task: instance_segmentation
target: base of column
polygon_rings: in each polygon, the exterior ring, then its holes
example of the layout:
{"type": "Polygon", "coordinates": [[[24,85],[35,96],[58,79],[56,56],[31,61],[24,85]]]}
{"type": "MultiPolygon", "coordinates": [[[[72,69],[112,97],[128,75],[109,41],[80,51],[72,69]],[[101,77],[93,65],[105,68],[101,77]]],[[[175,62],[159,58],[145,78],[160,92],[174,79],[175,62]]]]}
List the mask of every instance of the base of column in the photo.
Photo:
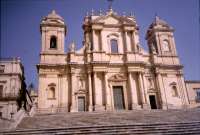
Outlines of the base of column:
{"type": "Polygon", "coordinates": [[[152,107],[148,104],[143,104],[143,109],[150,110],[151,108],[152,107]]]}
{"type": "Polygon", "coordinates": [[[71,106],[70,108],[70,112],[77,112],[77,108],[75,106],[71,106]]]}
{"type": "Polygon", "coordinates": [[[132,104],[132,110],[141,110],[141,105],[136,104],[132,104]]]}
{"type": "Polygon", "coordinates": [[[101,105],[95,105],[94,108],[95,111],[105,111],[105,106],[101,105]]]}
{"type": "Polygon", "coordinates": [[[91,112],[93,111],[93,106],[91,104],[88,108],[88,111],[91,112]]]}
{"type": "Polygon", "coordinates": [[[111,111],[112,109],[113,108],[109,105],[106,105],[106,111],[111,111]]]}
{"type": "Polygon", "coordinates": [[[163,110],[167,110],[168,108],[166,104],[162,104],[162,108],[163,110]]]}

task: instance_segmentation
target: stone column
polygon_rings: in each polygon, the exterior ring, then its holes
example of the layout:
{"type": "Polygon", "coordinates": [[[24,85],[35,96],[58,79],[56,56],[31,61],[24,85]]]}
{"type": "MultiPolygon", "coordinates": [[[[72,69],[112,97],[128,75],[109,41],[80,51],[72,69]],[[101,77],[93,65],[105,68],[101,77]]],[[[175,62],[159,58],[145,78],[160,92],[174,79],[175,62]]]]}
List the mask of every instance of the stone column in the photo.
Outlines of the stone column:
{"type": "Polygon", "coordinates": [[[188,103],[189,105],[189,100],[187,92],[185,83],[184,78],[182,73],[181,75],[177,76],[181,79],[180,80],[182,87],[183,93],[184,97],[183,95],[184,101],[185,101],[183,106],[186,107],[187,107],[188,103]]]}
{"type": "Polygon", "coordinates": [[[167,102],[166,95],[164,89],[163,83],[162,82],[162,78],[160,73],[157,73],[156,82],[157,80],[158,89],[160,93],[160,97],[161,99],[160,100],[162,105],[162,109],[167,109],[168,107],[167,106],[167,102]]]}
{"type": "Polygon", "coordinates": [[[105,71],[104,76],[104,80],[106,95],[106,109],[107,111],[111,110],[111,94],[110,90],[108,86],[107,74],[105,71]]]}
{"type": "Polygon", "coordinates": [[[139,81],[140,91],[142,99],[142,104],[145,104],[145,95],[144,90],[142,77],[142,73],[139,72],[138,75],[139,81]]]}
{"type": "Polygon", "coordinates": [[[97,45],[96,41],[95,30],[92,30],[92,36],[93,46],[92,44],[93,48],[93,51],[97,51],[97,45]]]}
{"type": "Polygon", "coordinates": [[[126,52],[129,52],[130,50],[130,44],[128,44],[128,35],[126,30],[125,32],[125,36],[126,48],[126,52]]]}
{"type": "Polygon", "coordinates": [[[136,31],[133,31],[132,36],[133,44],[133,48],[134,50],[132,51],[137,52],[137,43],[139,42],[137,37],[136,36],[136,31]]]}
{"type": "Polygon", "coordinates": [[[104,108],[102,104],[102,89],[98,89],[97,82],[97,74],[98,73],[94,72],[94,84],[95,98],[95,106],[94,110],[96,111],[100,111],[104,110],[104,108]]]}
{"type": "Polygon", "coordinates": [[[71,92],[72,98],[71,96],[72,101],[71,102],[71,106],[70,111],[72,112],[76,112],[77,110],[76,98],[75,94],[76,82],[76,78],[75,73],[72,73],[71,76],[71,92]]]}
{"type": "Polygon", "coordinates": [[[102,32],[102,30],[100,30],[99,33],[99,43],[100,51],[104,51],[105,50],[103,46],[103,42],[102,35],[103,37],[102,32]]]}
{"type": "Polygon", "coordinates": [[[144,100],[145,102],[143,104],[143,108],[146,109],[150,109],[151,107],[150,108],[150,104],[147,103],[147,97],[148,99],[147,94],[147,85],[146,78],[144,74],[145,73],[141,73],[142,78],[143,82],[143,86],[144,100]]]}
{"type": "Polygon", "coordinates": [[[133,88],[133,85],[135,85],[135,88],[136,88],[136,84],[133,83],[133,79],[131,71],[130,73],[129,71],[128,76],[129,88],[131,92],[131,103],[132,109],[141,109],[141,108],[138,103],[138,96],[137,89],[136,89],[133,88]]]}
{"type": "Polygon", "coordinates": [[[92,90],[91,77],[91,72],[89,72],[88,75],[88,84],[89,98],[89,109],[87,110],[92,111],[93,111],[93,103],[92,94],[92,90]]]}

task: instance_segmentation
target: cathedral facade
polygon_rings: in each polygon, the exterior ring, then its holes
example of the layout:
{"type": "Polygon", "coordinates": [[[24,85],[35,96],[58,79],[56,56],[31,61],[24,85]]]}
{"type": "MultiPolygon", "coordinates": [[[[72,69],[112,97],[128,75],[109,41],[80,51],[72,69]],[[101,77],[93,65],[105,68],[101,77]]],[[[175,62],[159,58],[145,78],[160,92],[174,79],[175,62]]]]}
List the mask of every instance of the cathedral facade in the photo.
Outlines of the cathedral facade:
{"type": "Polygon", "coordinates": [[[40,26],[41,38],[42,42],[41,45],[40,62],[37,66],[39,77],[38,110],[42,112],[60,112],[65,111],[69,112],[88,111],[106,111],[123,110],[146,109],[174,109],[187,107],[189,103],[183,73],[183,67],[180,63],[177,53],[173,34],[174,29],[162,19],[155,17],[155,19],[149,27],[146,34],[146,40],[150,51],[145,51],[142,47],[139,41],[139,29],[134,16],[119,15],[110,8],[105,14],[99,13],[98,15],[93,13],[84,17],[83,25],[82,27],[84,32],[83,47],[77,51],[75,43],[71,43],[67,54],[64,50],[67,28],[62,17],[54,11],[42,19],[40,26]]]}

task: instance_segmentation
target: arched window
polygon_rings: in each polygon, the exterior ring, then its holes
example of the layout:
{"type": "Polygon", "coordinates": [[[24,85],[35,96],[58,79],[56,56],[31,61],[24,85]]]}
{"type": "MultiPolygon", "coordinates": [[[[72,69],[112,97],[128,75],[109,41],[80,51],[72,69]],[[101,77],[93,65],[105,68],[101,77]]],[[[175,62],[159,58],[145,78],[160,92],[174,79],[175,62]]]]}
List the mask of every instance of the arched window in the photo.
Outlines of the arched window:
{"type": "Polygon", "coordinates": [[[110,41],[111,49],[111,53],[118,53],[118,43],[116,39],[111,39],[110,41]]]}
{"type": "Polygon", "coordinates": [[[50,43],[50,48],[52,49],[56,49],[57,47],[57,40],[56,36],[51,36],[50,43]]]}
{"type": "Polygon", "coordinates": [[[167,52],[171,50],[170,49],[169,44],[167,40],[163,40],[163,45],[162,43],[163,47],[163,51],[167,52]]]}
{"type": "Polygon", "coordinates": [[[55,86],[54,88],[53,86],[49,88],[48,91],[48,99],[55,99],[55,86]]]}
{"type": "Polygon", "coordinates": [[[178,97],[178,91],[176,86],[174,84],[172,87],[172,96],[174,97],[178,97]]]}

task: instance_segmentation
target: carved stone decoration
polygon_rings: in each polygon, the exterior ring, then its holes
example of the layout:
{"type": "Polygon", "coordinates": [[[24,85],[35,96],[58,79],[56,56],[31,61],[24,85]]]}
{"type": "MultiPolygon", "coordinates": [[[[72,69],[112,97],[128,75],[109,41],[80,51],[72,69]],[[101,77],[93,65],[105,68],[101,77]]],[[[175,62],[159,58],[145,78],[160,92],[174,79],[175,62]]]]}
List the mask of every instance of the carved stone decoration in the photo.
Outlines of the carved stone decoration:
{"type": "Polygon", "coordinates": [[[120,74],[117,74],[112,76],[107,80],[112,81],[126,81],[127,80],[125,76],[120,74]]]}
{"type": "Polygon", "coordinates": [[[75,43],[73,41],[70,45],[70,49],[69,47],[70,52],[75,52],[75,43]]]}
{"type": "Polygon", "coordinates": [[[152,42],[151,49],[153,54],[157,54],[156,49],[154,44],[152,42]]]}

